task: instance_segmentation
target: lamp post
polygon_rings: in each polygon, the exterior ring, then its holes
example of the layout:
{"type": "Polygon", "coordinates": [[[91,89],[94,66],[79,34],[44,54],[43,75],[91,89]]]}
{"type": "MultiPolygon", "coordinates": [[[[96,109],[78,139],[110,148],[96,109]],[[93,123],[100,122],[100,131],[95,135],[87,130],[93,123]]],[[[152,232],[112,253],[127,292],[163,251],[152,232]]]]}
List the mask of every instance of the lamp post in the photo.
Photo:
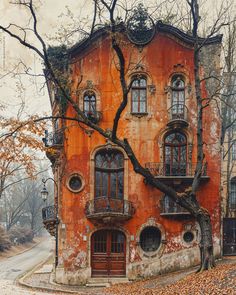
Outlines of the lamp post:
{"type": "Polygon", "coordinates": [[[43,178],[42,181],[43,185],[43,189],[41,191],[41,196],[44,202],[46,202],[48,197],[48,192],[46,188],[46,182],[49,180],[53,181],[56,188],[56,197],[54,203],[55,203],[54,208],[54,217],[56,217],[56,223],[55,240],[55,267],[57,267],[58,263],[58,226],[59,222],[58,213],[58,202],[59,198],[58,194],[59,194],[58,188],[58,184],[56,182],[53,178],[50,177],[46,179],[43,178]]]}

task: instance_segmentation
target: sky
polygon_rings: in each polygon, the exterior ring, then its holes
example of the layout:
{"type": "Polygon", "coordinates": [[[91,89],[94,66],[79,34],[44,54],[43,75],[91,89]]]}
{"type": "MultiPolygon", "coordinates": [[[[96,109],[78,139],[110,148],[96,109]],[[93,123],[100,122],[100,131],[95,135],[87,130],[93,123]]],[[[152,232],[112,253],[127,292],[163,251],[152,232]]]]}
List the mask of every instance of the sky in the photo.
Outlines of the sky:
{"type": "MultiPolygon", "coordinates": [[[[22,115],[25,116],[32,114],[37,114],[41,115],[45,113],[50,113],[50,105],[47,90],[45,86],[43,77],[30,77],[26,75],[14,75],[8,73],[13,71],[18,63],[22,61],[34,72],[38,74],[42,72],[42,63],[37,56],[29,50],[18,44],[16,41],[0,32],[0,103],[4,104],[7,108],[7,116],[14,116],[18,113],[20,104],[23,100],[25,106],[22,115]]],[[[68,28],[72,18],[70,15],[66,17],[67,8],[73,11],[76,22],[83,17],[83,22],[92,17],[93,0],[82,0],[78,1],[74,0],[34,0],[35,5],[37,5],[38,27],[39,32],[47,42],[53,44],[53,37],[60,32],[63,28],[68,28]]],[[[6,26],[10,23],[21,24],[19,25],[28,26],[28,15],[25,8],[20,8],[16,5],[10,4],[10,0],[0,0],[0,24],[6,26]]],[[[219,7],[221,0],[209,0],[205,3],[208,13],[208,19],[210,19],[210,15],[217,6],[219,7]]],[[[161,2],[161,0],[140,1],[145,4],[150,3],[152,5],[157,2],[161,2]]],[[[138,2],[133,0],[128,0],[129,4],[138,2]]],[[[178,0],[178,4],[184,3],[186,0],[178,0]]],[[[35,43],[35,39],[31,38],[29,39],[38,46],[37,42],[35,43]]],[[[169,0],[170,4],[174,0],[169,0]]],[[[20,72],[23,72],[21,67],[20,72]]]]}

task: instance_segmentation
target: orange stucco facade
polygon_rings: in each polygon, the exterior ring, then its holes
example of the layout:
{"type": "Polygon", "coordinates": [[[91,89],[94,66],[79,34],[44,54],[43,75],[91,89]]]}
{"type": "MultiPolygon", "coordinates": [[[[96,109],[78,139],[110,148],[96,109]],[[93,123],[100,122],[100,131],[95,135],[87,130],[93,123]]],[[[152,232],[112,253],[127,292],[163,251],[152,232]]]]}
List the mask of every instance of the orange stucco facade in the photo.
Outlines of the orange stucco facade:
{"type": "MultiPolygon", "coordinates": [[[[59,243],[58,250],[58,265],[56,271],[56,280],[61,283],[82,284],[88,282],[92,275],[92,249],[91,240],[93,233],[99,230],[118,230],[124,233],[126,242],[125,253],[125,277],[132,279],[148,276],[197,264],[200,258],[197,244],[200,238],[199,228],[194,219],[187,214],[162,214],[161,203],[163,193],[145,183],[143,178],[135,172],[126,154],[120,149],[96,132],[83,125],[79,126],[76,122],[65,120],[62,126],[65,130],[63,148],[54,168],[55,177],[60,184],[59,203],[59,216],[60,222],[58,230],[59,243]],[[120,150],[124,158],[124,167],[123,198],[131,202],[135,210],[129,219],[109,218],[88,218],[85,211],[86,203],[95,198],[95,159],[97,151],[106,150],[120,150]],[[161,235],[160,243],[155,251],[146,252],[141,248],[140,233],[148,226],[158,228],[161,235]],[[81,190],[73,193],[68,186],[69,176],[77,174],[81,180],[81,190]],[[184,232],[191,232],[193,236],[191,242],[183,240],[184,232]]],[[[149,162],[164,163],[164,140],[167,134],[178,131],[184,134],[187,140],[186,149],[187,162],[196,163],[196,127],[197,121],[194,77],[193,46],[173,34],[157,31],[152,41],[143,47],[139,47],[131,43],[125,35],[121,33],[122,47],[126,63],[126,81],[130,84],[131,78],[139,74],[146,77],[147,85],[147,109],[145,114],[131,114],[131,91],[129,95],[128,103],[120,118],[118,133],[119,139],[127,138],[142,166],[149,162]],[[170,119],[168,115],[172,99],[171,80],[176,75],[180,75],[184,81],[185,105],[188,111],[185,125],[168,125],[170,119]]],[[[98,123],[100,127],[109,132],[112,127],[114,116],[121,102],[122,94],[119,78],[118,61],[112,48],[110,35],[104,33],[94,39],[81,49],[79,44],[71,53],[71,93],[74,100],[83,111],[84,94],[89,90],[96,96],[96,109],[103,114],[98,123]]],[[[197,196],[200,204],[210,212],[213,229],[213,236],[216,256],[220,254],[220,147],[219,143],[220,133],[220,121],[216,106],[213,102],[204,112],[203,124],[204,134],[204,151],[207,164],[206,176],[202,181],[197,196]]],[[[203,77],[212,65],[215,71],[219,71],[219,43],[205,45],[202,54],[201,73],[203,77]],[[211,53],[211,64],[207,63],[211,53]]],[[[192,177],[163,177],[163,181],[169,181],[170,185],[180,188],[190,185],[192,177]]],[[[64,114],[68,117],[74,117],[75,113],[70,105],[64,114]]],[[[205,96],[208,92],[210,87],[206,85],[202,88],[205,96]]],[[[52,109],[55,115],[57,108],[55,102],[52,109]]]]}

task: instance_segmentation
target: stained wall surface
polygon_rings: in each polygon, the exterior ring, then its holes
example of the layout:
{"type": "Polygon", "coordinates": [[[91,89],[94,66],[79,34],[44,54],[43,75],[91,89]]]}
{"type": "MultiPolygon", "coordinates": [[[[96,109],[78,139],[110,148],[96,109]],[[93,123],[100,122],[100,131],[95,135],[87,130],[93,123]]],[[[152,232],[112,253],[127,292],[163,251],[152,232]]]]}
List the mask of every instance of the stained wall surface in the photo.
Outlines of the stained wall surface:
{"type": "MultiPolygon", "coordinates": [[[[85,131],[84,126],[71,121],[66,121],[65,130],[64,153],[58,170],[60,175],[61,189],[59,204],[59,214],[61,222],[59,226],[59,264],[57,270],[57,281],[70,284],[85,283],[91,275],[91,234],[99,228],[113,228],[120,229],[125,233],[127,241],[126,254],[126,273],[129,278],[143,277],[192,265],[199,263],[199,251],[197,245],[200,238],[199,227],[193,219],[182,216],[175,216],[169,217],[160,215],[160,203],[163,193],[144,183],[143,178],[134,172],[131,164],[125,155],[124,189],[125,193],[124,198],[132,202],[135,208],[135,213],[131,219],[120,223],[113,224],[99,223],[95,224],[88,219],[85,214],[86,202],[94,198],[94,156],[97,150],[109,144],[101,135],[96,132],[85,131]],[[162,234],[162,242],[158,250],[150,256],[145,254],[142,250],[139,243],[140,232],[147,225],[157,226],[162,234]],[[78,193],[72,193],[67,186],[68,177],[74,173],[78,173],[83,178],[84,188],[78,193]],[[191,230],[194,234],[194,239],[192,243],[186,243],[183,239],[183,235],[186,230],[191,230]]],[[[119,138],[127,138],[139,161],[144,165],[149,162],[163,162],[163,141],[165,134],[172,130],[167,126],[168,120],[168,110],[171,105],[171,79],[174,74],[181,74],[185,81],[185,103],[188,109],[188,127],[181,129],[187,137],[188,144],[187,148],[188,161],[196,163],[196,127],[197,121],[194,77],[193,48],[182,41],[170,35],[162,33],[157,33],[153,40],[141,49],[131,43],[122,35],[121,40],[126,62],[126,79],[129,84],[133,74],[144,74],[147,78],[147,114],[143,116],[131,115],[130,94],[127,106],[123,112],[119,123],[118,134],[119,138]]],[[[102,118],[99,123],[100,127],[108,131],[112,128],[113,120],[117,109],[121,103],[122,95],[118,70],[118,61],[112,48],[109,36],[103,36],[94,41],[85,49],[73,57],[71,65],[72,94],[75,102],[83,109],[83,94],[89,89],[95,92],[97,100],[97,109],[102,112],[102,118]]],[[[213,227],[213,235],[216,256],[220,253],[220,149],[219,141],[220,133],[220,123],[216,105],[212,103],[204,110],[203,121],[205,158],[207,163],[207,174],[210,178],[202,182],[197,197],[201,205],[209,211],[213,227]]],[[[202,60],[201,73],[203,77],[212,65],[217,72],[219,69],[219,45],[208,45],[202,52],[202,60]],[[215,63],[206,63],[210,53],[215,63]]],[[[72,118],[75,114],[70,106],[65,115],[72,118]]],[[[209,88],[206,84],[203,88],[203,95],[207,95],[209,88]]]]}

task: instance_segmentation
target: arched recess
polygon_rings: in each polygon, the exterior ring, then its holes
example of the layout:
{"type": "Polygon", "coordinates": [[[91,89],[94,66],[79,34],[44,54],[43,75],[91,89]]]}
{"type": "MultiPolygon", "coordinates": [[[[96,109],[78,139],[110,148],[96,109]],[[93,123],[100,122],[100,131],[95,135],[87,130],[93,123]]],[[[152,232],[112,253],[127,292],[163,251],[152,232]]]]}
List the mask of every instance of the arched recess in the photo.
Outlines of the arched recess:
{"type": "Polygon", "coordinates": [[[99,226],[91,231],[89,234],[88,253],[88,257],[89,265],[91,269],[91,276],[125,276],[127,273],[127,268],[129,261],[129,233],[122,228],[118,227],[110,226],[99,226]],[[113,267],[108,266],[110,263],[113,259],[113,267]],[[98,237],[97,241],[94,240],[98,237]],[[117,264],[114,267],[114,263],[117,264]],[[99,265],[96,264],[99,263],[99,265]]]}
{"type": "Polygon", "coordinates": [[[116,145],[109,143],[107,143],[107,144],[96,147],[92,152],[90,158],[90,200],[93,200],[95,196],[95,160],[96,154],[102,151],[107,150],[112,150],[121,152],[123,155],[124,165],[123,192],[123,196],[124,200],[128,200],[128,157],[124,150],[116,145]]]}
{"type": "Polygon", "coordinates": [[[173,176],[186,175],[188,165],[187,152],[187,139],[185,134],[181,131],[173,130],[165,135],[164,139],[163,158],[164,162],[163,160],[164,165],[163,166],[165,175],[168,176],[173,176]]]}
{"type": "Polygon", "coordinates": [[[167,84],[165,89],[167,94],[167,109],[168,111],[171,107],[174,101],[176,100],[175,104],[177,103],[178,97],[174,98],[174,93],[176,90],[176,95],[178,91],[182,92],[182,97],[183,95],[184,99],[182,98],[180,102],[183,103],[184,101],[184,104],[187,108],[188,106],[188,100],[190,96],[191,92],[191,84],[189,78],[189,73],[188,73],[182,69],[181,71],[172,71],[169,76],[167,84]],[[182,80],[184,85],[178,89],[177,85],[174,85],[175,78],[177,80],[182,80]]]}
{"type": "MultiPolygon", "coordinates": [[[[157,135],[156,137],[157,147],[159,149],[160,153],[160,162],[164,162],[164,141],[166,136],[172,132],[173,132],[173,129],[168,127],[161,129],[160,131],[157,135]]],[[[179,129],[175,129],[175,131],[183,133],[186,137],[187,141],[187,161],[190,162],[192,161],[192,157],[193,141],[193,134],[192,130],[188,127],[188,128],[179,129]]]]}
{"type": "Polygon", "coordinates": [[[98,89],[93,86],[92,88],[84,88],[84,89],[80,91],[78,98],[78,103],[79,107],[83,112],[84,110],[84,99],[86,95],[91,96],[89,97],[95,96],[96,106],[96,111],[100,112],[102,111],[101,100],[100,91],[99,93],[98,89]]]}
{"type": "Polygon", "coordinates": [[[155,93],[156,89],[155,85],[153,85],[153,81],[151,76],[148,72],[144,70],[143,66],[136,67],[140,70],[131,72],[128,77],[129,84],[132,84],[129,94],[129,96],[127,108],[128,112],[133,115],[150,115],[151,113],[151,96],[155,93]],[[133,104],[134,100],[134,95],[135,91],[137,94],[137,101],[136,105],[133,104]],[[144,104],[141,93],[146,95],[146,103],[144,108],[144,104]],[[137,81],[134,86],[133,82],[132,81],[137,81]],[[143,80],[145,80],[145,86],[142,81],[143,80]],[[140,102],[141,99],[141,104],[140,102]]]}

